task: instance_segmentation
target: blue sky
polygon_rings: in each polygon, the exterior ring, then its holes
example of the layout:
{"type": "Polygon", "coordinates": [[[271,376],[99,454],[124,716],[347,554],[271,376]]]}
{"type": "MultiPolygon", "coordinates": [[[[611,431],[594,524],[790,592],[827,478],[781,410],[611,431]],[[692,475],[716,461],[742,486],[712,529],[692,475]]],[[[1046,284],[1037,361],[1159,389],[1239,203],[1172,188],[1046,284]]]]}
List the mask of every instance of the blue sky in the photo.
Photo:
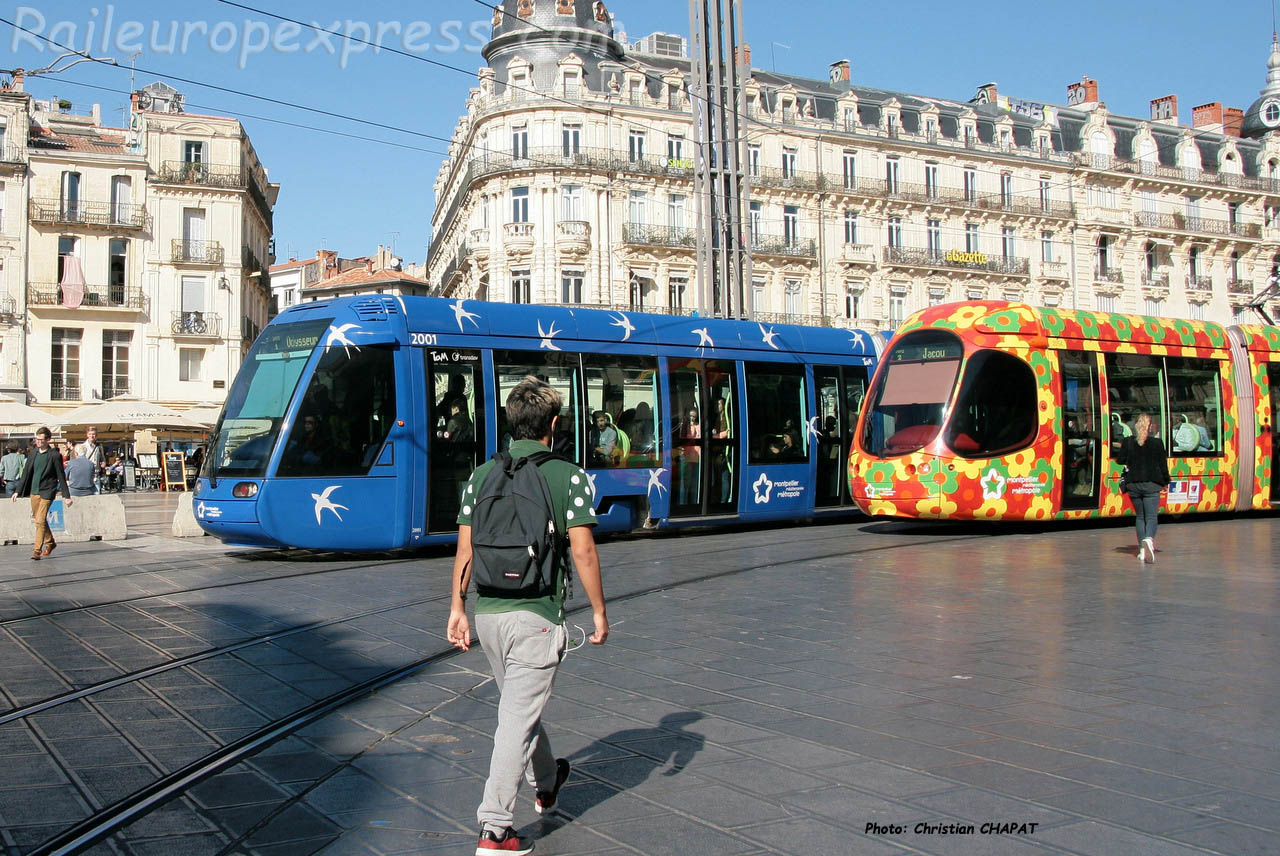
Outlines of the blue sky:
{"type": "MultiPolygon", "coordinates": [[[[273,181],[283,184],[276,215],[277,257],[307,256],[323,245],[354,257],[394,241],[399,254],[413,262],[424,259],[433,202],[432,187],[446,144],[416,135],[323,117],[171,80],[173,75],[366,119],[408,131],[450,138],[481,59],[477,51],[492,14],[473,0],[433,0],[419,3],[245,0],[246,6],[375,39],[381,25],[383,43],[472,72],[470,77],[386,52],[344,52],[340,37],[321,42],[310,29],[293,34],[275,18],[211,0],[121,3],[37,2],[0,5],[0,17],[77,47],[92,33],[94,55],[117,58],[125,70],[82,64],[63,74],[30,79],[27,88],[39,97],[57,96],[81,105],[101,102],[105,117],[117,125],[127,96],[77,84],[129,90],[129,56],[140,46],[135,87],[166,78],[187,95],[190,111],[248,114],[242,118],[273,181]],[[313,127],[400,143],[405,149],[317,133],[313,127]],[[297,123],[305,128],[274,124],[265,118],[297,123]]],[[[969,99],[980,85],[995,81],[1005,96],[1062,104],[1067,85],[1087,74],[1099,81],[1100,96],[1114,113],[1146,116],[1151,98],[1177,93],[1182,122],[1189,123],[1192,106],[1213,101],[1247,109],[1264,83],[1272,24],[1270,4],[1258,0],[1221,7],[1226,14],[1210,14],[1200,2],[1141,0],[1126,2],[919,2],[871,3],[744,0],[744,13],[754,66],[822,78],[830,61],[849,57],[857,84],[960,100],[969,99]]],[[[687,0],[611,0],[616,22],[633,40],[654,31],[688,32],[687,0]]],[[[0,66],[38,68],[52,61],[56,52],[0,23],[0,66]]]]}

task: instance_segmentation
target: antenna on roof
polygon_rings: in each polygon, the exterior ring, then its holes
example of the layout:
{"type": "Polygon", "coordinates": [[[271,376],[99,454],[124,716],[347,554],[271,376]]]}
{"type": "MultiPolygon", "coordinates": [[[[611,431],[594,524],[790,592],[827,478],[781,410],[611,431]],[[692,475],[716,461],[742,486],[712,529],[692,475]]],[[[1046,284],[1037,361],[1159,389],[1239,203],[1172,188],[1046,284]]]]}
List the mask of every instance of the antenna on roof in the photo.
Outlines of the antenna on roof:
{"type": "Polygon", "coordinates": [[[776,56],[773,49],[775,46],[782,47],[787,51],[791,51],[791,46],[784,44],[775,41],[771,43],[771,51],[772,69],[776,74],[776,56]]]}

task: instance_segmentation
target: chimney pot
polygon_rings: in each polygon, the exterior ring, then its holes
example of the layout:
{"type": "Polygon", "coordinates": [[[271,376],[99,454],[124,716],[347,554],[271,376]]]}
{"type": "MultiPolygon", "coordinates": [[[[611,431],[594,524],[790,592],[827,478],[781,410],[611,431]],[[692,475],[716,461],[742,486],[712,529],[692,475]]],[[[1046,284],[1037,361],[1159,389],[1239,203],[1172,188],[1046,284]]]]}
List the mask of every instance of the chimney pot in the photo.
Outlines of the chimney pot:
{"type": "Polygon", "coordinates": [[[1211,102],[1193,108],[1192,121],[1193,128],[1221,132],[1223,124],[1223,108],[1221,102],[1211,102]]]}
{"type": "Polygon", "coordinates": [[[1176,95],[1169,95],[1151,100],[1150,104],[1151,116],[1151,121],[1169,124],[1177,124],[1179,118],[1178,107],[1178,100],[1176,95]]]}

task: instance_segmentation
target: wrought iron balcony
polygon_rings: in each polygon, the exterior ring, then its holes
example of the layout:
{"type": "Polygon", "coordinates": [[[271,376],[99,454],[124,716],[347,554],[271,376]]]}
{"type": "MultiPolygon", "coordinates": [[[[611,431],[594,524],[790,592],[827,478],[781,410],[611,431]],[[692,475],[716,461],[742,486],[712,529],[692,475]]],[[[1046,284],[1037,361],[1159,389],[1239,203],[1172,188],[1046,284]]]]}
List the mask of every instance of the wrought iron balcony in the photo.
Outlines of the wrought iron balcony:
{"type": "Polygon", "coordinates": [[[813,239],[761,234],[754,234],[751,239],[752,253],[764,255],[816,258],[816,243],[813,239]]]}
{"type": "Polygon", "coordinates": [[[1115,284],[1123,284],[1125,280],[1122,270],[1118,268],[1096,269],[1094,276],[1095,282],[1115,284]]]}
{"type": "Polygon", "coordinates": [[[150,229],[151,223],[145,206],[119,202],[115,203],[65,200],[57,198],[33,198],[30,203],[30,219],[34,222],[113,228],[150,229]]]}
{"type": "Polygon", "coordinates": [[[78,377],[67,378],[53,377],[51,381],[51,399],[61,401],[77,401],[82,399],[78,377]]]}
{"type": "MultiPolygon", "coordinates": [[[[121,309],[139,311],[146,309],[147,303],[141,287],[114,285],[86,284],[81,305],[76,309],[121,309]]],[[[27,301],[29,306],[61,306],[63,302],[62,286],[58,283],[30,282],[28,286],[27,301]]]]}
{"type": "Polygon", "coordinates": [[[1252,296],[1254,292],[1253,282],[1233,277],[1228,279],[1227,284],[1227,289],[1229,294],[1252,296]]]}
{"type": "Polygon", "coordinates": [[[1155,271],[1144,271],[1142,275],[1142,286],[1152,288],[1160,288],[1167,289],[1169,286],[1169,276],[1167,272],[1155,271]]]}
{"type": "Polygon", "coordinates": [[[222,265],[224,260],[224,252],[221,243],[217,241],[191,241],[180,239],[173,239],[171,246],[171,263],[207,265],[222,265]]]}
{"type": "Polygon", "coordinates": [[[1197,275],[1188,275],[1186,282],[1187,291],[1204,293],[1213,291],[1213,282],[1212,277],[1197,275]]]}
{"type": "Polygon", "coordinates": [[[171,331],[176,336],[185,336],[221,338],[221,318],[220,314],[195,311],[172,311],[171,316],[171,331]]]}
{"type": "Polygon", "coordinates": [[[222,164],[169,160],[163,162],[156,179],[160,182],[240,189],[246,187],[247,182],[243,170],[238,166],[222,164]]]}
{"type": "Polygon", "coordinates": [[[643,245],[690,249],[696,249],[696,235],[693,230],[684,228],[633,223],[624,223],[623,229],[624,243],[643,245]]]}
{"type": "Polygon", "coordinates": [[[130,394],[130,386],[127,380],[119,380],[108,383],[104,383],[100,392],[101,399],[108,400],[117,396],[126,395],[130,394]]]}

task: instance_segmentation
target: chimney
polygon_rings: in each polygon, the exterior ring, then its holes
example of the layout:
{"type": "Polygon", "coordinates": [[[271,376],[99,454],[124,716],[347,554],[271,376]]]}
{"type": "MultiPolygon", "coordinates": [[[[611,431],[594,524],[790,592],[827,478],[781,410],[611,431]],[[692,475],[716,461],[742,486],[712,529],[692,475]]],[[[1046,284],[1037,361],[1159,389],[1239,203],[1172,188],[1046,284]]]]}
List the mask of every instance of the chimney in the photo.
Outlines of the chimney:
{"type": "Polygon", "coordinates": [[[12,74],[11,91],[18,92],[23,91],[23,88],[25,73],[23,69],[15,69],[12,74]]]}
{"type": "Polygon", "coordinates": [[[1193,108],[1192,119],[1192,128],[1208,132],[1222,133],[1224,128],[1223,119],[1223,108],[1220,102],[1207,103],[1193,108]]]}
{"type": "Polygon", "coordinates": [[[1224,108],[1224,133],[1229,136],[1238,137],[1242,136],[1242,128],[1244,116],[1243,111],[1237,108],[1224,108]]]}
{"type": "Polygon", "coordinates": [[[749,72],[751,68],[751,48],[748,43],[744,43],[739,46],[739,63],[742,67],[743,71],[749,72]]]}
{"type": "Polygon", "coordinates": [[[1167,95],[1150,101],[1150,117],[1152,122],[1173,125],[1177,125],[1179,117],[1177,99],[1177,95],[1167,95]]]}
{"type": "Polygon", "coordinates": [[[138,113],[139,92],[135,91],[130,94],[130,113],[138,113]]]}
{"type": "Polygon", "coordinates": [[[1084,110],[1091,110],[1099,104],[1097,81],[1087,76],[1083,76],[1081,82],[1069,85],[1067,89],[1067,102],[1069,106],[1084,110]]]}
{"type": "Polygon", "coordinates": [[[843,83],[848,84],[851,80],[851,69],[850,60],[846,58],[838,61],[830,65],[829,78],[832,83],[838,84],[843,83]]]}
{"type": "Polygon", "coordinates": [[[326,280],[331,278],[338,272],[337,267],[337,250],[317,250],[317,258],[321,260],[322,268],[322,278],[326,280]]]}

